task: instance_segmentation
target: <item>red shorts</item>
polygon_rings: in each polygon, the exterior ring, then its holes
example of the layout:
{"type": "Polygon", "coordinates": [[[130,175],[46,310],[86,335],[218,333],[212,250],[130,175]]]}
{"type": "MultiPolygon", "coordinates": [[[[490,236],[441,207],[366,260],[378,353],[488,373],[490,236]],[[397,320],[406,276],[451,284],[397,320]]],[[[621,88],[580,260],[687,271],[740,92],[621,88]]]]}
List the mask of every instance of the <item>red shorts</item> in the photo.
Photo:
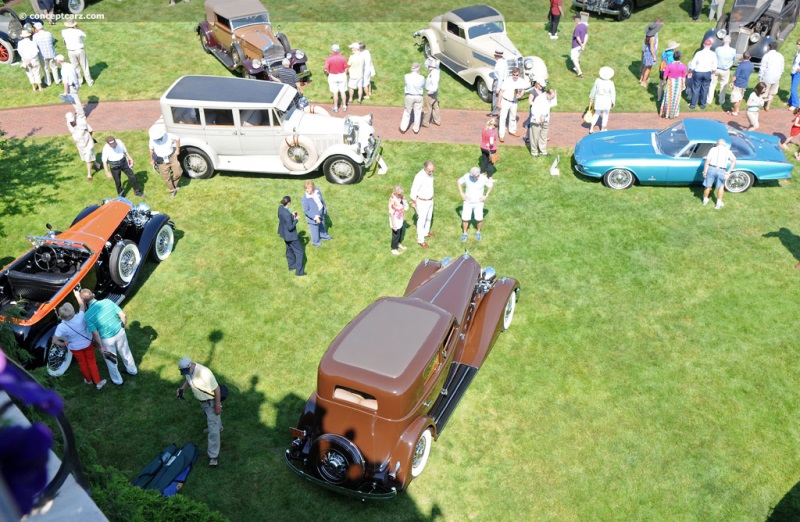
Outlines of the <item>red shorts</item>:
{"type": "Polygon", "coordinates": [[[792,126],[790,132],[790,136],[795,136],[800,135],[800,127],[796,126],[792,126]]]}

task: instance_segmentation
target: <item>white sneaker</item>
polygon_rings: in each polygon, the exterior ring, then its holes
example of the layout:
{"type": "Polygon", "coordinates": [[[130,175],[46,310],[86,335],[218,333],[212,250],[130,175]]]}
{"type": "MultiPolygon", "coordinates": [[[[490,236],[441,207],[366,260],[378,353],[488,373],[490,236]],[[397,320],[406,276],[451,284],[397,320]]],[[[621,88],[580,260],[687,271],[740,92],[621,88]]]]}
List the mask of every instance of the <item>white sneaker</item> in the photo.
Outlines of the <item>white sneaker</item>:
{"type": "Polygon", "coordinates": [[[708,201],[709,203],[709,198],[705,197],[704,197],[702,202],[703,206],[707,205],[708,201]]]}
{"type": "Polygon", "coordinates": [[[715,209],[719,210],[720,209],[724,206],[724,202],[720,200],[718,200],[715,206],[715,209]]]}
{"type": "Polygon", "coordinates": [[[106,385],[107,381],[106,379],[102,379],[96,386],[96,388],[99,390],[103,388],[106,385]]]}

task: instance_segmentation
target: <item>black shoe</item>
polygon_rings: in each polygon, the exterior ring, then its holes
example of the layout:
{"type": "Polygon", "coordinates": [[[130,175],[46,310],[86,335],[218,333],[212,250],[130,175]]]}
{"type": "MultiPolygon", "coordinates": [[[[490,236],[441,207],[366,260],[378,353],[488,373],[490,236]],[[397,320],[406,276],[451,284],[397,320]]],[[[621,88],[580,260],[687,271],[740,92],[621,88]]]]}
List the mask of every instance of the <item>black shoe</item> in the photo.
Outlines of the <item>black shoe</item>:
{"type": "Polygon", "coordinates": [[[136,196],[141,198],[144,199],[146,198],[146,196],[143,192],[142,192],[135,193],[136,196]]]}
{"type": "Polygon", "coordinates": [[[303,272],[296,273],[296,276],[303,276],[307,275],[306,272],[302,271],[303,272]]]}

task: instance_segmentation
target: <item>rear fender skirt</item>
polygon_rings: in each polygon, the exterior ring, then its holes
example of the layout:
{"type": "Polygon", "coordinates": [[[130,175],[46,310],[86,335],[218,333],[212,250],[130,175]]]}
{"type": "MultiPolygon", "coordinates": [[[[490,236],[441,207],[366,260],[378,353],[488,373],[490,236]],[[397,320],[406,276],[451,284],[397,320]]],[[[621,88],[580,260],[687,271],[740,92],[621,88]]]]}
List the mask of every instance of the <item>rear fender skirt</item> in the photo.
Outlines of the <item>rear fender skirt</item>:
{"type": "Polygon", "coordinates": [[[399,461],[400,467],[397,473],[396,482],[398,491],[406,488],[412,479],[410,465],[415,448],[418,441],[423,432],[430,427],[432,431],[434,441],[439,437],[435,426],[431,419],[426,416],[421,416],[416,419],[404,432],[392,452],[388,467],[389,472],[393,473],[399,461]]]}

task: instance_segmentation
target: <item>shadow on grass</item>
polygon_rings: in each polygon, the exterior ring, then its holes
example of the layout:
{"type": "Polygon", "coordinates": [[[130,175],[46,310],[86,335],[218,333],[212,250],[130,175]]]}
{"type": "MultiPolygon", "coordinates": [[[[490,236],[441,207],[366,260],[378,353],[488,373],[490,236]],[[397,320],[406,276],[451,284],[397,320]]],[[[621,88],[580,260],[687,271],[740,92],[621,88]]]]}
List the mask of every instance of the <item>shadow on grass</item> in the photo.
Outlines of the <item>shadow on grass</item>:
{"type": "Polygon", "coordinates": [[[765,520],[768,522],[787,522],[800,520],[800,481],[790,489],[772,510],[765,520]]]}
{"type": "MultiPolygon", "coordinates": [[[[790,254],[792,254],[799,263],[800,261],[800,236],[794,234],[788,229],[782,226],[779,230],[763,234],[762,237],[769,238],[777,237],[790,254]]],[[[797,514],[800,514],[799,510],[797,514]]]]}
{"type": "MultiPolygon", "coordinates": [[[[59,174],[64,163],[68,163],[72,158],[49,141],[36,141],[0,138],[0,159],[3,181],[0,185],[0,217],[30,214],[35,209],[43,205],[52,205],[61,201],[64,195],[59,192],[61,182],[67,180],[68,176],[59,174]]],[[[6,236],[4,220],[0,219],[0,236],[6,236]]]]}

